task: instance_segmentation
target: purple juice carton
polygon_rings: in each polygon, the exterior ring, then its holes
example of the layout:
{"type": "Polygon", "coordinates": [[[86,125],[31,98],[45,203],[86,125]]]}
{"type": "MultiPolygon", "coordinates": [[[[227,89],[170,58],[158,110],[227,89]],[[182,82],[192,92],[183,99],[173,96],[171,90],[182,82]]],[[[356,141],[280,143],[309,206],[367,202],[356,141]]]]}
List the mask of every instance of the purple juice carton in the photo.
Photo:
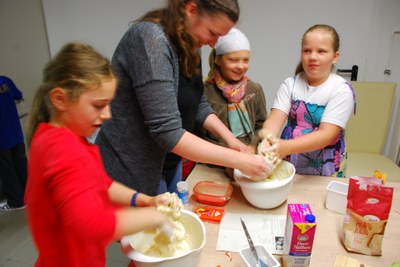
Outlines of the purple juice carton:
{"type": "Polygon", "coordinates": [[[310,263],[312,248],[316,229],[316,222],[315,217],[312,213],[310,206],[307,204],[288,204],[285,231],[285,236],[283,250],[283,267],[308,267],[310,263]]]}

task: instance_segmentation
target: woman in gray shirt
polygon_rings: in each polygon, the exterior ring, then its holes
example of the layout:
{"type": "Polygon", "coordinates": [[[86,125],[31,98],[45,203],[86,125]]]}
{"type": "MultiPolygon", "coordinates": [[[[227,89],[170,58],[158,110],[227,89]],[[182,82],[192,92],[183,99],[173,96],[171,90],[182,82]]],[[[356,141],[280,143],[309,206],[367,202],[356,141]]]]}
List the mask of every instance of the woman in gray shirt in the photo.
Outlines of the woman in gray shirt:
{"type": "MultiPolygon", "coordinates": [[[[219,36],[227,34],[237,21],[239,16],[239,8],[237,0],[170,0],[166,8],[150,11],[129,28],[117,46],[112,61],[120,82],[111,106],[113,118],[103,125],[95,141],[100,147],[106,169],[111,177],[146,194],[157,195],[160,185],[166,153],[170,152],[194,161],[236,168],[253,177],[264,177],[270,172],[270,166],[263,157],[242,152],[247,151],[247,146],[240,142],[224,125],[214,113],[203,96],[199,48],[204,45],[214,46],[219,36]],[[192,134],[185,126],[193,128],[195,124],[200,125],[224,140],[229,148],[225,148],[206,141],[192,134]],[[200,91],[192,90],[190,84],[200,81],[200,91]],[[188,80],[187,86],[183,86],[179,93],[179,87],[183,77],[188,80]],[[182,109],[188,103],[194,103],[191,108],[182,109]]],[[[179,168],[178,164],[174,167],[179,168]]]]}

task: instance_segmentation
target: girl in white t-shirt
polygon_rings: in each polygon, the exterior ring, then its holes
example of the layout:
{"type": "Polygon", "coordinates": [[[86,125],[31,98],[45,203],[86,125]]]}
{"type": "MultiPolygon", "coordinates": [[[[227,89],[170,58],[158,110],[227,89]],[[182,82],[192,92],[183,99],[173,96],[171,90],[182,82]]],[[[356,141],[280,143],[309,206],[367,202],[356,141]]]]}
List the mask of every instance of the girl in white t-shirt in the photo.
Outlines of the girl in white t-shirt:
{"type": "Polygon", "coordinates": [[[333,27],[326,25],[314,25],[305,32],[302,39],[301,60],[296,70],[295,76],[286,79],[281,85],[271,111],[270,115],[263,125],[263,130],[260,134],[262,138],[268,136],[277,137],[280,133],[282,138],[276,141],[276,151],[279,156],[291,162],[295,165],[297,173],[303,174],[344,177],[346,153],[344,135],[344,129],[349,118],[355,107],[355,95],[350,83],[341,77],[331,72],[334,64],[339,59],[339,36],[333,27]]]}

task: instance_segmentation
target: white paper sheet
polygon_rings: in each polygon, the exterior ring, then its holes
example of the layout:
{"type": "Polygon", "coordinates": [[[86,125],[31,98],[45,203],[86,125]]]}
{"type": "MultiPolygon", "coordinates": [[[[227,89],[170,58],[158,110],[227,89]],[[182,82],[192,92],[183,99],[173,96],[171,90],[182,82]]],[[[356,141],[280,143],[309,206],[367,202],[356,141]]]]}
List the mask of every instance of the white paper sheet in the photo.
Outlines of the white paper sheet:
{"type": "Polygon", "coordinates": [[[240,221],[241,216],[242,217],[246,225],[254,245],[260,244],[265,246],[272,254],[282,254],[286,216],[287,215],[276,215],[254,214],[245,214],[226,212],[221,222],[216,250],[239,252],[240,249],[244,247],[248,247],[248,243],[240,221]]]}

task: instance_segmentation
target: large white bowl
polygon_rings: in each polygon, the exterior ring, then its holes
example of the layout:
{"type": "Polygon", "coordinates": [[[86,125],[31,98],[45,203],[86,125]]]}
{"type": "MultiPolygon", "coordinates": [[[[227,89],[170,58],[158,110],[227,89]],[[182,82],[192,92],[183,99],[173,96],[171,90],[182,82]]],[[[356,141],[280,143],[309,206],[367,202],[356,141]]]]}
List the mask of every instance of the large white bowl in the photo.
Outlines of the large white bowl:
{"type": "Polygon", "coordinates": [[[295,172],[295,168],[293,164],[283,160],[279,167],[288,170],[289,173],[288,177],[281,180],[265,181],[254,181],[248,178],[244,175],[237,169],[234,170],[234,177],[235,181],[239,184],[242,192],[245,197],[250,203],[256,207],[263,209],[271,209],[277,207],[283,203],[287,198],[291,190],[292,185],[295,172]]]}
{"type": "Polygon", "coordinates": [[[206,232],[204,224],[195,213],[187,210],[182,210],[182,214],[180,220],[186,231],[186,236],[190,238],[191,242],[191,249],[180,255],[164,258],[148,256],[141,253],[135,249],[135,246],[139,246],[141,242],[148,242],[148,240],[143,240],[146,235],[141,232],[131,235],[123,237],[120,242],[121,247],[125,255],[132,259],[137,267],[165,267],[188,266],[198,266],[200,259],[201,252],[206,242],[206,232]]]}

